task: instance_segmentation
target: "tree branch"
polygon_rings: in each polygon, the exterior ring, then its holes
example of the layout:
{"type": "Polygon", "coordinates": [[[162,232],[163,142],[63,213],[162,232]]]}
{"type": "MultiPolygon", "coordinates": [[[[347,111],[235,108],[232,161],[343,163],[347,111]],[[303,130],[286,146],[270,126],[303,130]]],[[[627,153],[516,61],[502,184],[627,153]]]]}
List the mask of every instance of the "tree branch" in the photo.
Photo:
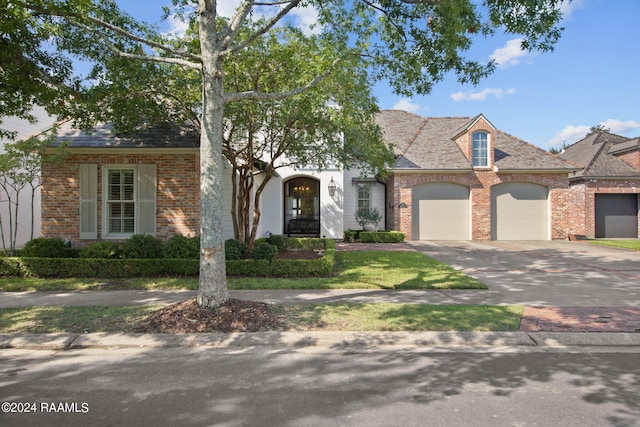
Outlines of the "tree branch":
{"type": "Polygon", "coordinates": [[[257,91],[253,91],[230,93],[225,94],[225,103],[251,100],[258,101],[270,101],[284,99],[301,94],[319,85],[331,73],[333,68],[340,62],[342,61],[342,58],[336,58],[327,71],[316,77],[304,86],[286,92],[272,93],[268,93],[257,91]]]}

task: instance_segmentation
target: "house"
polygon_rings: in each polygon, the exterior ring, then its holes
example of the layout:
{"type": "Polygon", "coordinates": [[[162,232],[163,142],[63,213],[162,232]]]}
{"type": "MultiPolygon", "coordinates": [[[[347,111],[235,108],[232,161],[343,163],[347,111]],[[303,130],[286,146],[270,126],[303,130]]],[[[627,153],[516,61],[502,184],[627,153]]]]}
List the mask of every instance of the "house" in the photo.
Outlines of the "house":
{"type": "Polygon", "coordinates": [[[425,118],[403,111],[383,111],[377,118],[387,140],[395,146],[396,161],[390,170],[391,176],[387,184],[387,227],[404,232],[408,240],[534,240],[566,239],[570,230],[569,216],[572,209],[569,205],[568,174],[580,169],[498,129],[482,115],[472,117],[425,118]]]}
{"type": "MultiPolygon", "coordinates": [[[[83,246],[99,240],[122,240],[133,234],[148,233],[165,240],[176,234],[191,236],[199,234],[200,200],[199,175],[199,135],[183,130],[157,128],[130,135],[115,135],[109,124],[99,125],[90,133],[74,129],[69,121],[59,124],[58,139],[67,142],[70,154],[63,166],[47,171],[48,179],[42,190],[42,235],[70,240],[76,246],[83,246]]],[[[278,176],[266,185],[261,201],[261,218],[257,236],[271,234],[299,234],[341,239],[346,228],[359,229],[354,215],[358,207],[374,207],[384,213],[386,187],[373,178],[361,177],[359,171],[343,171],[333,167],[320,171],[311,167],[298,169],[284,167],[278,169],[278,176]]],[[[224,167],[224,212],[230,212],[232,188],[230,164],[224,167]]],[[[233,222],[230,215],[223,218],[224,238],[233,238],[233,222]]]]}
{"type": "Polygon", "coordinates": [[[639,230],[640,182],[640,138],[628,138],[606,132],[594,132],[565,149],[558,158],[581,165],[583,169],[577,170],[569,176],[571,203],[574,208],[571,220],[571,229],[577,234],[600,238],[640,238],[639,230]]]}
{"type": "MultiPolygon", "coordinates": [[[[354,215],[359,208],[376,208],[384,215],[380,227],[402,231],[412,240],[566,239],[570,231],[569,174],[581,169],[495,128],[483,115],[471,118],[426,118],[402,111],[381,111],[376,118],[388,142],[394,145],[396,159],[386,183],[355,170],[300,168],[280,168],[277,177],[267,184],[262,197],[262,212],[258,235],[299,233],[342,239],[344,230],[361,228],[354,215]]],[[[123,239],[134,233],[149,233],[165,240],[176,234],[198,235],[200,208],[198,135],[176,129],[155,129],[127,136],[114,135],[109,125],[101,125],[91,133],[74,130],[69,123],[62,123],[58,137],[68,142],[71,153],[64,166],[46,172],[49,178],[42,190],[42,234],[66,238],[79,247],[103,239],[123,239]]],[[[225,211],[229,213],[231,204],[231,166],[224,169],[225,211]]],[[[230,216],[224,218],[224,237],[229,238],[234,235],[230,216]]]]}

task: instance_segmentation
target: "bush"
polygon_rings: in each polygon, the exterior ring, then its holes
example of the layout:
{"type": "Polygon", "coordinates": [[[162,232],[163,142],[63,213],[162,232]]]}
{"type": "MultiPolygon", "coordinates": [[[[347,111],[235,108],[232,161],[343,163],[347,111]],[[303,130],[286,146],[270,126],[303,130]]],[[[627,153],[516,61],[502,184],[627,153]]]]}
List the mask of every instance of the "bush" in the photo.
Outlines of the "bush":
{"type": "Polygon", "coordinates": [[[157,259],[162,258],[163,246],[161,241],[155,237],[147,234],[139,234],[132,236],[124,242],[122,250],[125,258],[128,259],[157,259]]]}
{"type": "Polygon", "coordinates": [[[36,238],[26,243],[21,252],[21,256],[26,257],[53,258],[63,258],[70,257],[68,247],[61,238],[36,238]]]}
{"type": "Polygon", "coordinates": [[[254,248],[252,254],[252,259],[257,260],[263,260],[272,261],[277,256],[278,252],[278,247],[275,246],[267,242],[261,241],[255,243],[254,248]]]}
{"type": "Polygon", "coordinates": [[[119,245],[114,242],[108,242],[97,242],[89,246],[90,247],[81,248],[79,254],[80,258],[91,259],[116,259],[121,258],[122,254],[122,250],[120,249],[119,245]]]}
{"type": "Polygon", "coordinates": [[[225,260],[238,260],[242,258],[246,253],[248,251],[248,247],[245,243],[235,239],[229,239],[225,241],[225,260]]]}
{"type": "Polygon", "coordinates": [[[163,253],[165,258],[176,259],[199,259],[200,247],[200,236],[190,238],[180,235],[175,235],[168,240],[164,246],[163,253]]]}
{"type": "Polygon", "coordinates": [[[344,242],[350,242],[350,243],[354,242],[358,239],[359,231],[349,230],[345,230],[344,233],[344,239],[343,237],[344,242]]]}
{"type": "Polygon", "coordinates": [[[267,240],[268,243],[277,247],[279,251],[283,251],[287,249],[289,245],[289,239],[287,236],[281,235],[271,235],[267,240]]]}
{"type": "Polygon", "coordinates": [[[360,242],[365,243],[399,243],[404,241],[405,234],[400,232],[395,231],[383,232],[363,232],[365,231],[359,233],[360,242]]]}

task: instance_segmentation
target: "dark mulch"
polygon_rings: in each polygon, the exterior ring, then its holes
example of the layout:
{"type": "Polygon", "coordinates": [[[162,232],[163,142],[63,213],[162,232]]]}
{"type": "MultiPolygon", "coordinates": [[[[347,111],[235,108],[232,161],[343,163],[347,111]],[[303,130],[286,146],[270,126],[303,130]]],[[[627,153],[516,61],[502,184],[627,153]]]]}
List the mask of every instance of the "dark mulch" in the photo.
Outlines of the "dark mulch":
{"type": "Polygon", "coordinates": [[[137,328],[135,332],[142,332],[151,333],[155,332],[188,333],[221,332],[229,333],[234,332],[258,332],[289,329],[288,324],[285,317],[274,312],[268,304],[256,302],[231,299],[221,307],[214,309],[199,307],[194,299],[192,299],[162,308],[137,328]]]}

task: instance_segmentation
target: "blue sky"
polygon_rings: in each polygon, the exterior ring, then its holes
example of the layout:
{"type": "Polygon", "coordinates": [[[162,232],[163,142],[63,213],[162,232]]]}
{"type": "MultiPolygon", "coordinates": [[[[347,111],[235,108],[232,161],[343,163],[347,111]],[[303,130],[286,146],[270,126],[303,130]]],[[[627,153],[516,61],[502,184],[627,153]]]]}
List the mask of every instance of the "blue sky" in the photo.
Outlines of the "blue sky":
{"type": "MultiPolygon", "coordinates": [[[[553,52],[528,54],[521,51],[516,36],[498,35],[489,39],[479,39],[470,52],[471,57],[480,60],[497,59],[499,66],[495,73],[477,86],[460,85],[453,76],[438,84],[430,95],[403,98],[393,94],[383,82],[374,88],[381,109],[402,109],[424,116],[444,117],[449,116],[473,116],[482,113],[498,128],[526,141],[546,149],[565,143],[570,144],[582,138],[591,126],[602,124],[614,133],[631,137],[640,136],[640,108],[636,107],[640,98],[640,32],[637,28],[640,11],[640,0],[574,0],[563,5],[565,12],[563,35],[553,52]]],[[[169,2],[142,0],[133,2],[119,1],[122,8],[136,17],[152,23],[159,23],[162,12],[161,5],[169,2]]],[[[295,19],[303,25],[314,20],[313,10],[296,11],[295,19]]],[[[219,3],[220,12],[231,14],[239,0],[226,0],[219,3]]],[[[179,29],[179,23],[165,22],[161,27],[179,29]]]]}

